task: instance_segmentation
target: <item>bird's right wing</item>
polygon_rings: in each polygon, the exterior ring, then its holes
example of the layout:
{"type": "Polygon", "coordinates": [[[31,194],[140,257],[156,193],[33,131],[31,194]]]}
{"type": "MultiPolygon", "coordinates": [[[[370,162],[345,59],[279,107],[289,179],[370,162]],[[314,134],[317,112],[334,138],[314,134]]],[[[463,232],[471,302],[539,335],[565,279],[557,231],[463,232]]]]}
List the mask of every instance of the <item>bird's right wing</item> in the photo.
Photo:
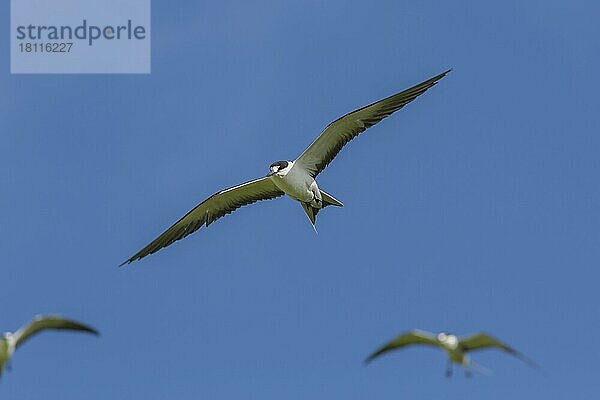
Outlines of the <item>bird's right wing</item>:
{"type": "Polygon", "coordinates": [[[371,354],[365,361],[367,363],[381,355],[390,351],[412,345],[416,345],[418,344],[423,345],[440,346],[435,336],[431,333],[419,330],[415,330],[400,335],[371,354]]]}
{"type": "Polygon", "coordinates": [[[495,338],[485,333],[478,333],[466,338],[460,340],[460,347],[467,351],[478,350],[488,348],[497,348],[503,350],[512,355],[520,359],[538,370],[539,366],[533,361],[516,350],[495,338]]]}
{"type": "Polygon", "coordinates": [[[238,208],[258,201],[272,199],[285,194],[270,179],[265,177],[244,183],[216,193],[198,205],[149,244],[135,254],[121,265],[127,264],[154,253],[178,240],[184,238],[204,226],[208,226],[216,220],[234,211],[238,208]]]}
{"type": "Polygon", "coordinates": [[[351,112],[330,123],[313,142],[294,162],[310,173],[312,177],[316,177],[335,157],[343,147],[347,143],[372,126],[414,100],[434,85],[451,71],[448,70],[417,85],[386,98],[351,112]]]}
{"type": "Polygon", "coordinates": [[[98,333],[95,329],[81,323],[71,320],[66,319],[60,316],[36,316],[31,322],[17,330],[14,335],[17,347],[30,337],[44,330],[66,330],[81,331],[98,335],[98,333]]]}

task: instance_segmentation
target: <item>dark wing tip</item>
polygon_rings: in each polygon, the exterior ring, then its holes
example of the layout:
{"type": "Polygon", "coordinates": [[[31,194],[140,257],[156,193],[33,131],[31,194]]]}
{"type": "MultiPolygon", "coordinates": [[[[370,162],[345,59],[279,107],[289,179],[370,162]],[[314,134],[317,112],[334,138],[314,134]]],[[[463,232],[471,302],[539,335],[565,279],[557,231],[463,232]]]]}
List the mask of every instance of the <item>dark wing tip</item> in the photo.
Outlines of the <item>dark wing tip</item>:
{"type": "Polygon", "coordinates": [[[424,91],[434,86],[443,78],[450,73],[453,69],[451,68],[437,75],[418,85],[417,86],[423,85],[423,84],[427,85],[426,89],[424,91]]]}
{"type": "Polygon", "coordinates": [[[96,329],[92,327],[88,326],[82,325],[82,327],[80,330],[94,335],[96,336],[100,336],[100,332],[96,329]]]}
{"type": "MultiPolygon", "coordinates": [[[[68,329],[92,334],[96,336],[100,336],[100,332],[96,329],[95,328],[83,323],[74,320],[64,319],[63,320],[66,324],[65,328],[68,329]]],[[[65,318],[63,317],[57,317],[60,318],[65,318]]]]}
{"type": "Polygon", "coordinates": [[[92,334],[96,336],[100,335],[99,331],[93,327],[75,320],[65,318],[64,316],[56,314],[54,315],[49,315],[39,314],[34,317],[33,322],[42,321],[46,319],[57,319],[62,322],[62,326],[59,327],[59,329],[65,329],[84,332],[92,334]]]}
{"type": "Polygon", "coordinates": [[[373,353],[363,360],[363,365],[365,365],[365,366],[371,363],[377,356],[377,354],[373,353]]]}
{"type": "Polygon", "coordinates": [[[96,329],[93,329],[89,332],[95,336],[97,336],[97,337],[101,336],[100,332],[96,329]]]}
{"type": "Polygon", "coordinates": [[[518,358],[525,363],[535,370],[542,373],[542,369],[540,365],[530,358],[526,356],[522,353],[511,348],[510,351],[514,356],[518,358]]]}
{"type": "Polygon", "coordinates": [[[453,69],[454,68],[451,68],[431,78],[427,81],[425,82],[431,82],[432,87],[434,85],[440,80],[450,73],[453,69]]]}
{"type": "Polygon", "coordinates": [[[128,265],[142,258],[136,254],[136,255],[126,260],[117,266],[120,268],[128,265]]]}
{"type": "Polygon", "coordinates": [[[98,330],[86,324],[73,320],[64,319],[64,324],[62,328],[70,330],[83,332],[95,335],[95,336],[99,336],[100,334],[98,330]]]}
{"type": "Polygon", "coordinates": [[[367,365],[371,363],[372,361],[380,356],[388,350],[388,345],[385,345],[369,355],[363,362],[364,365],[367,365]]]}
{"type": "MultiPolygon", "coordinates": [[[[118,266],[120,268],[128,265],[145,257],[158,251],[167,246],[161,246],[151,251],[147,250],[154,245],[156,240],[160,239],[161,236],[139,251],[131,257],[123,262],[118,266]]],[[[169,231],[167,229],[167,231],[165,233],[169,231]]]]}

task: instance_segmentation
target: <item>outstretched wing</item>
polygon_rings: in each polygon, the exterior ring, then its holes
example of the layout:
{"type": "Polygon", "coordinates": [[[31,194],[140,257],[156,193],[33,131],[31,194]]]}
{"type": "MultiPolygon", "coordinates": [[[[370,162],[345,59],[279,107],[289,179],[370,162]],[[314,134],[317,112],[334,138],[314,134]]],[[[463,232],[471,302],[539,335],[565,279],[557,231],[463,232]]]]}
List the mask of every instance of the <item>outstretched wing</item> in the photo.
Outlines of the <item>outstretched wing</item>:
{"type": "Polygon", "coordinates": [[[381,355],[390,351],[412,345],[423,345],[440,346],[435,336],[431,333],[419,330],[415,330],[400,335],[371,354],[365,361],[367,363],[381,355]]]}
{"type": "Polygon", "coordinates": [[[370,127],[376,124],[386,117],[405,106],[434,85],[451,70],[443,73],[401,92],[371,104],[345,115],[329,124],[316,139],[298,158],[295,163],[310,172],[313,177],[317,176],[335,157],[343,147],[348,142],[370,127]]]}
{"type": "Polygon", "coordinates": [[[267,177],[247,182],[239,185],[216,193],[198,205],[149,244],[135,254],[121,265],[127,264],[154,253],[178,240],[184,238],[204,226],[208,226],[216,220],[234,211],[240,207],[262,200],[272,199],[283,195],[284,193],[267,177]]]}
{"type": "Polygon", "coordinates": [[[514,349],[490,335],[483,333],[478,333],[467,338],[461,339],[459,343],[460,347],[467,351],[478,350],[488,348],[497,348],[503,350],[512,355],[520,359],[538,370],[539,366],[533,361],[514,349]]]}
{"type": "Polygon", "coordinates": [[[17,330],[14,335],[17,347],[30,337],[44,330],[67,330],[80,331],[98,335],[99,333],[93,328],[76,321],[66,319],[60,316],[40,316],[35,317],[30,323],[17,330]]]}

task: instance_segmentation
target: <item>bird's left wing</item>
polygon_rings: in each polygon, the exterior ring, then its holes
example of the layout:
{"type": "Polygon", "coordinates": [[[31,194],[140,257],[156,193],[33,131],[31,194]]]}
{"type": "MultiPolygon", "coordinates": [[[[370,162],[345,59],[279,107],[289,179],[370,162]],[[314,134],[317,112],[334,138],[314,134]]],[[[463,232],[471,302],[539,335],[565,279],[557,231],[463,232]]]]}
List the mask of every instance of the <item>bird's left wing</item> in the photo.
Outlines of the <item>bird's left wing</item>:
{"type": "Polygon", "coordinates": [[[495,338],[485,333],[478,333],[467,338],[461,339],[459,343],[460,347],[467,351],[478,350],[488,348],[497,348],[503,350],[512,355],[520,359],[538,370],[539,366],[533,361],[511,347],[495,338]]]}
{"type": "Polygon", "coordinates": [[[429,332],[418,330],[414,330],[400,335],[388,343],[378,349],[365,360],[366,364],[381,355],[390,351],[412,345],[424,345],[439,346],[438,342],[433,334],[429,332]]]}
{"type": "Polygon", "coordinates": [[[76,321],[66,319],[60,316],[36,316],[31,322],[17,330],[14,335],[17,347],[30,337],[43,330],[66,330],[81,331],[98,335],[98,331],[93,328],[76,321]]]}
{"type": "Polygon", "coordinates": [[[178,240],[184,238],[204,226],[208,226],[216,220],[234,211],[240,207],[262,200],[274,199],[284,194],[270,179],[266,177],[244,183],[216,193],[198,205],[149,244],[135,254],[121,265],[127,264],[154,253],[178,240]]]}
{"type": "Polygon", "coordinates": [[[344,145],[364,131],[414,100],[420,95],[433,86],[451,71],[449,70],[417,85],[389,97],[366,106],[343,116],[329,124],[316,139],[298,158],[295,163],[301,166],[315,178],[335,157],[344,145]]]}

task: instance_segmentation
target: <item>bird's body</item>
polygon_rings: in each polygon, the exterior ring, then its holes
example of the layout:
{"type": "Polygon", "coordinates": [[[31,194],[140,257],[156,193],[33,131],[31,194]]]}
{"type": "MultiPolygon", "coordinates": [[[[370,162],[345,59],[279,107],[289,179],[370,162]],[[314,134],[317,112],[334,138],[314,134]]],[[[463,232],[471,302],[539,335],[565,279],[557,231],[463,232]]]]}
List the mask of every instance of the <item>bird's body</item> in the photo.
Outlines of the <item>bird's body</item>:
{"type": "Polygon", "coordinates": [[[450,360],[455,363],[461,365],[467,368],[470,364],[470,360],[468,356],[463,352],[459,350],[455,349],[456,350],[452,350],[446,349],[447,353],[450,360]]]}
{"type": "Polygon", "coordinates": [[[269,177],[277,187],[289,197],[297,201],[304,203],[308,203],[312,206],[320,208],[320,204],[322,197],[316,181],[307,171],[300,167],[295,167],[293,161],[284,161],[289,164],[284,168],[269,174],[269,177]]]}
{"type": "Polygon", "coordinates": [[[538,368],[536,364],[512,348],[489,335],[484,333],[480,333],[461,339],[454,335],[443,332],[436,335],[425,331],[415,330],[400,335],[371,354],[365,361],[370,362],[381,355],[391,351],[413,345],[424,345],[437,347],[443,349],[447,354],[449,362],[447,373],[449,377],[452,372],[450,363],[458,364],[466,368],[467,373],[470,374],[471,369],[482,372],[488,372],[487,368],[482,367],[472,362],[468,354],[471,351],[488,348],[496,348],[502,350],[519,358],[535,368],[538,368]]]}
{"type": "Polygon", "coordinates": [[[161,249],[186,236],[245,205],[285,195],[300,202],[314,229],[318,212],[329,205],[344,206],[341,202],[319,188],[316,178],[336,156],[345,144],[367,129],[406,105],[433,86],[450,71],[446,71],[417,85],[389,97],[356,110],[341,117],[329,124],[305,151],[293,161],[278,161],[272,164],[266,177],[253,180],[216,193],[198,205],[149,244],[125,261],[122,265],[138,260],[161,249]]]}
{"type": "Polygon", "coordinates": [[[0,377],[4,369],[9,363],[16,349],[26,340],[32,336],[44,330],[63,330],[80,331],[90,333],[97,335],[98,333],[95,329],[75,321],[65,319],[59,316],[37,316],[32,321],[15,332],[5,332],[0,340],[0,377]]]}
{"type": "Polygon", "coordinates": [[[0,340],[0,374],[1,376],[4,368],[8,363],[14,352],[14,343],[11,347],[9,337],[13,334],[6,332],[0,340]]]}
{"type": "Polygon", "coordinates": [[[457,336],[449,334],[440,334],[436,337],[440,345],[447,352],[448,358],[453,362],[465,366],[469,365],[469,359],[465,352],[459,346],[459,341],[457,336]]]}

